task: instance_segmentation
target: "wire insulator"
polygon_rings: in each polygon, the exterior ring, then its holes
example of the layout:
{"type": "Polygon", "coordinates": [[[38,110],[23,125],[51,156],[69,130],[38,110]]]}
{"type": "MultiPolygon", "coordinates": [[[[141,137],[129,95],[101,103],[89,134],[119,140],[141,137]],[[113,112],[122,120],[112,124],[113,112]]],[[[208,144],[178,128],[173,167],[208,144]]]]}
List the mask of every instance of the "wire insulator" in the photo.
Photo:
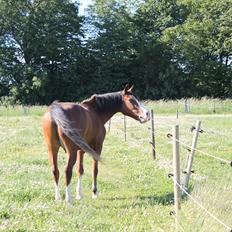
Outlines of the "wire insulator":
{"type": "Polygon", "coordinates": [[[169,214],[170,216],[175,215],[175,211],[170,211],[169,214]]]}
{"type": "Polygon", "coordinates": [[[172,138],[174,136],[170,133],[169,132],[166,136],[169,138],[172,138]]]}
{"type": "Polygon", "coordinates": [[[197,128],[195,126],[191,126],[190,131],[192,132],[197,128]]]}
{"type": "Polygon", "coordinates": [[[170,178],[174,176],[172,173],[169,173],[168,176],[168,178],[170,178]]]}

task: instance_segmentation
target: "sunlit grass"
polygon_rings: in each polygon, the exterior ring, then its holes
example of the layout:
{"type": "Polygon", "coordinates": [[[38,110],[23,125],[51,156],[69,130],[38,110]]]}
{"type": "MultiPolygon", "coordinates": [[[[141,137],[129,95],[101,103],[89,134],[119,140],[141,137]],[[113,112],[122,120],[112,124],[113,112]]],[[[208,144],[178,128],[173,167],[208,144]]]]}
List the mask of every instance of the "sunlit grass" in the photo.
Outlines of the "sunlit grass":
{"type": "Polygon", "coordinates": [[[24,106],[20,105],[10,106],[1,106],[0,104],[0,116],[8,117],[13,116],[30,116],[28,115],[42,116],[45,111],[47,107],[45,106],[24,106]]]}
{"type": "Polygon", "coordinates": [[[184,99],[168,101],[161,100],[159,101],[146,101],[146,104],[152,108],[153,108],[155,112],[165,114],[176,114],[177,112],[181,114],[183,113],[200,114],[212,114],[219,113],[219,114],[223,113],[225,114],[232,113],[232,100],[230,99],[223,100],[219,99],[213,99],[209,98],[197,99],[191,98],[189,99],[184,99]],[[184,106],[188,106],[187,108],[184,106]],[[190,110],[188,111],[185,110],[190,110]]]}
{"type": "MultiPolygon", "coordinates": [[[[48,161],[46,148],[43,141],[41,125],[41,116],[46,109],[45,107],[28,108],[28,113],[24,114],[19,106],[6,115],[4,109],[1,114],[0,121],[1,150],[0,167],[0,231],[161,231],[175,231],[175,220],[169,214],[173,207],[173,182],[167,178],[167,174],[172,171],[172,147],[165,135],[171,131],[171,126],[177,123],[180,125],[180,139],[191,145],[192,134],[190,130],[191,125],[195,125],[196,120],[201,120],[205,133],[200,134],[198,148],[207,152],[229,160],[232,159],[232,128],[232,116],[226,112],[222,114],[202,114],[181,113],[177,119],[175,113],[176,106],[174,102],[151,102],[147,105],[155,110],[155,120],[157,159],[153,162],[150,143],[150,122],[146,124],[140,124],[132,119],[126,118],[127,128],[127,141],[124,141],[123,120],[122,115],[118,114],[112,119],[110,130],[107,134],[102,155],[104,163],[100,165],[98,184],[100,193],[99,198],[95,201],[91,199],[91,161],[89,156],[85,156],[85,174],[83,179],[84,197],[82,201],[75,201],[76,172],[74,167],[72,183],[73,202],[72,206],[68,205],[63,201],[59,202],[54,202],[54,187],[48,161]]],[[[231,210],[232,210],[231,167],[197,153],[194,162],[193,168],[195,172],[191,179],[191,194],[211,212],[228,225],[232,225],[231,210]]],[[[185,231],[225,231],[223,227],[208,216],[195,204],[190,199],[186,198],[182,201],[181,224],[185,231]]],[[[60,150],[59,159],[59,164],[61,176],[61,185],[62,195],[64,200],[64,177],[65,153],[60,150]]],[[[187,151],[181,146],[181,169],[185,169],[187,151]]],[[[196,103],[201,105],[200,100],[196,103]]]]}

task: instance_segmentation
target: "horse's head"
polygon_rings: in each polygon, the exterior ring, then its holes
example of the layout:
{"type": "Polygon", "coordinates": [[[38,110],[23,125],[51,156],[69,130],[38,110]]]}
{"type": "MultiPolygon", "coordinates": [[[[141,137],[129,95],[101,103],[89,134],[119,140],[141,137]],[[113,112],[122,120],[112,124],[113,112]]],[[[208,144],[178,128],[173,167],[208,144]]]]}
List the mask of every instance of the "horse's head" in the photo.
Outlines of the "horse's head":
{"type": "Polygon", "coordinates": [[[122,97],[123,101],[122,108],[122,113],[137,120],[141,123],[144,123],[150,120],[150,114],[148,110],[144,108],[144,107],[133,94],[132,92],[133,86],[126,85],[123,91],[122,92],[122,97]]]}

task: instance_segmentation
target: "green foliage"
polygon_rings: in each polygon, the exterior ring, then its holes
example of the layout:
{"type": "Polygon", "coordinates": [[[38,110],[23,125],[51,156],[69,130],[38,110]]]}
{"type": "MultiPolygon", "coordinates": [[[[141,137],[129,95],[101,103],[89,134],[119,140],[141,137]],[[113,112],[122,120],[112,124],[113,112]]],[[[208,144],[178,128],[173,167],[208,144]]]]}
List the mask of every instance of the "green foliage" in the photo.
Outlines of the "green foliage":
{"type": "Polygon", "coordinates": [[[95,62],[94,66],[98,68],[93,71],[93,81],[98,91],[117,90],[122,88],[123,84],[129,81],[129,66],[131,61],[130,57],[131,39],[132,34],[131,29],[130,15],[126,8],[125,4],[117,1],[96,1],[89,11],[88,21],[94,30],[87,44],[87,47],[91,54],[95,62]]]}
{"type": "Polygon", "coordinates": [[[55,0],[45,1],[41,0],[33,1],[26,0],[12,1],[1,1],[0,8],[0,13],[2,16],[0,20],[1,27],[0,36],[0,62],[1,66],[0,73],[3,83],[8,90],[8,94],[16,100],[20,100],[24,104],[47,103],[51,102],[55,97],[62,98],[62,86],[69,86],[71,77],[69,75],[72,71],[72,66],[78,63],[79,54],[81,50],[80,39],[83,34],[81,30],[82,19],[78,15],[78,5],[71,3],[67,0],[55,0]]]}
{"type": "Polygon", "coordinates": [[[95,73],[101,84],[106,82],[107,86],[103,86],[104,90],[111,86],[115,88],[127,82],[132,82],[137,86],[138,94],[144,98],[170,98],[183,96],[183,91],[185,84],[179,68],[171,62],[171,55],[165,44],[161,40],[162,31],[175,23],[174,14],[182,17],[182,13],[176,11],[177,6],[176,3],[170,3],[168,8],[163,1],[149,1],[138,4],[135,11],[135,7],[128,8],[130,1],[117,1],[95,1],[95,3],[90,9],[90,16],[89,20],[96,30],[94,36],[90,42],[91,50],[95,51],[95,56],[98,60],[98,68],[95,73]]]}
{"type": "Polygon", "coordinates": [[[198,96],[202,96],[206,95],[210,96],[219,97],[231,96],[231,77],[232,73],[231,64],[232,39],[231,41],[232,32],[231,28],[232,20],[231,15],[232,3],[230,0],[226,1],[207,0],[201,1],[185,1],[181,1],[185,5],[189,12],[187,19],[183,23],[167,29],[164,33],[163,40],[168,43],[173,51],[174,57],[176,61],[182,68],[184,73],[190,78],[193,83],[192,95],[198,96]]]}

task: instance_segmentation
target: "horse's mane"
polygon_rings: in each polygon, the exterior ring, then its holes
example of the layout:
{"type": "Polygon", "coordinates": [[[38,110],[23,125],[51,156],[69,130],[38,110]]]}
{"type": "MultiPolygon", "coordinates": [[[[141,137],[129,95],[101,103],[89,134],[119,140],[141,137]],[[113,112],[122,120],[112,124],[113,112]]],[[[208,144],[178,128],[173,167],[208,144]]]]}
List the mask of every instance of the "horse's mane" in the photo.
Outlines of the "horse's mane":
{"type": "Polygon", "coordinates": [[[89,98],[81,102],[81,104],[84,104],[90,106],[95,110],[102,113],[118,111],[121,109],[122,103],[122,94],[119,90],[119,92],[116,92],[104,94],[95,94],[93,95],[89,98]]]}

